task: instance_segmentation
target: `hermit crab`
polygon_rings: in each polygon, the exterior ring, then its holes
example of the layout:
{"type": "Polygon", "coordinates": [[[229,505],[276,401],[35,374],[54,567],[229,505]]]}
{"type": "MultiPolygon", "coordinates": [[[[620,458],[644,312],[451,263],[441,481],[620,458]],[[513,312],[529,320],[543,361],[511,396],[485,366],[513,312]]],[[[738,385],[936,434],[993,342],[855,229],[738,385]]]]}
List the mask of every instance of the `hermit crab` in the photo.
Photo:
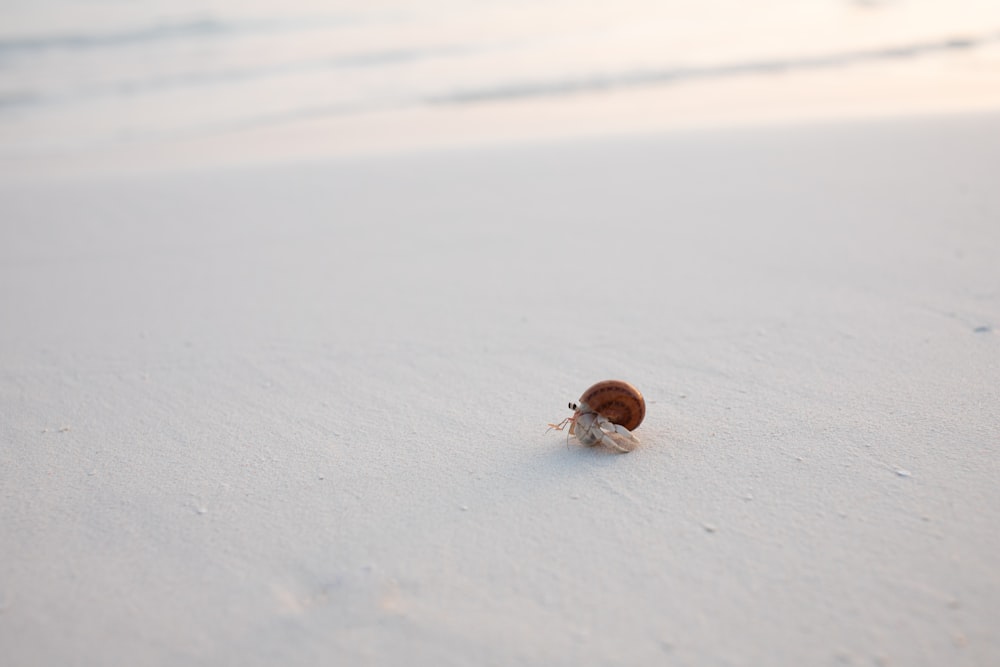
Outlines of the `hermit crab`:
{"type": "Polygon", "coordinates": [[[569,424],[569,435],[575,436],[582,445],[589,446],[601,445],[623,453],[631,452],[640,442],[631,432],[640,425],[645,415],[645,402],[641,392],[629,383],[618,380],[606,380],[595,384],[585,391],[577,403],[569,403],[568,408],[574,411],[573,415],[556,424],[549,424],[550,430],[562,430],[569,424]]]}

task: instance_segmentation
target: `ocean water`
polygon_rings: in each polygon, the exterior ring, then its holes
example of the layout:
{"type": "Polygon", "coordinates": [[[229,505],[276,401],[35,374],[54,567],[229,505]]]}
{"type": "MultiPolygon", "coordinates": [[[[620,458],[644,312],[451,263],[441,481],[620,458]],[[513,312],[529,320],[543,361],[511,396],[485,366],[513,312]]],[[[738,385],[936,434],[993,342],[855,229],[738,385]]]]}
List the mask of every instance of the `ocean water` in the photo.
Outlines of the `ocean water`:
{"type": "Polygon", "coordinates": [[[968,54],[970,66],[982,66],[982,52],[1000,52],[1000,2],[977,0],[700,0],[422,0],[369,0],[365,2],[294,0],[4,0],[0,6],[0,158],[103,149],[128,142],[162,142],[256,126],[290,124],[318,117],[354,117],[396,109],[449,107],[490,101],[559,96],[754,76],[779,76],[790,71],[857,69],[887,61],[912,63],[912,68],[933,67],[939,60],[968,54]]]}

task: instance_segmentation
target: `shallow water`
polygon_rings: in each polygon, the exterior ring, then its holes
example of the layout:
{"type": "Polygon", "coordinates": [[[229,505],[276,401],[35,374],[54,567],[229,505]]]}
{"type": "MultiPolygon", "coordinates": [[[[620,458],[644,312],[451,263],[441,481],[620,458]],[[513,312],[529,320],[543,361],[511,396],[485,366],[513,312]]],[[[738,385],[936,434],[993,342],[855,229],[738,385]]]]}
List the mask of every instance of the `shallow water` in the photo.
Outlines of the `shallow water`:
{"type": "Polygon", "coordinates": [[[534,2],[428,0],[418,3],[390,0],[367,2],[192,0],[19,0],[3,4],[0,25],[0,158],[90,150],[138,140],[163,141],[260,125],[287,124],[322,116],[355,116],[393,109],[460,105],[498,99],[551,96],[633,87],[681,85],[685,82],[836,68],[851,70],[885,61],[910,62],[913,68],[933,67],[940,58],[1000,50],[1000,3],[971,0],[823,1],[763,0],[756,2],[663,0],[542,0],[534,2]]]}

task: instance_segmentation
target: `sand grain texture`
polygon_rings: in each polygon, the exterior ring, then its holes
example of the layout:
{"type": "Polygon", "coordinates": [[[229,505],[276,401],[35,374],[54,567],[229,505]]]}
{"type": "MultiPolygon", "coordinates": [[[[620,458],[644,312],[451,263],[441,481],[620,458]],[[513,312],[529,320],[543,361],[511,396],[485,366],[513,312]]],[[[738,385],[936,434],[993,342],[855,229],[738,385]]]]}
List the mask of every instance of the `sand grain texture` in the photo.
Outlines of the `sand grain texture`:
{"type": "Polygon", "coordinates": [[[0,193],[0,646],[8,665],[113,664],[980,665],[1000,662],[1000,418],[1000,190],[1000,118],[983,116],[778,129],[735,130],[84,182],[6,186],[0,193]],[[648,401],[640,449],[625,456],[570,446],[545,428],[591,383],[613,376],[635,383],[648,401]]]}

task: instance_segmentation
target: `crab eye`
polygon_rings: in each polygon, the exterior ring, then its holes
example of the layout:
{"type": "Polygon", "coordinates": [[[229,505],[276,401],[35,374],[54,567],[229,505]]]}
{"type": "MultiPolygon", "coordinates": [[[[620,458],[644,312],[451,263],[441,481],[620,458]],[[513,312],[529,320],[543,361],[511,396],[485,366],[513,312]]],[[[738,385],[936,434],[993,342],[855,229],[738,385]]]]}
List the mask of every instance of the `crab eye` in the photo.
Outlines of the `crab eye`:
{"type": "Polygon", "coordinates": [[[571,410],[577,410],[578,406],[576,403],[569,402],[568,407],[571,410]]]}

